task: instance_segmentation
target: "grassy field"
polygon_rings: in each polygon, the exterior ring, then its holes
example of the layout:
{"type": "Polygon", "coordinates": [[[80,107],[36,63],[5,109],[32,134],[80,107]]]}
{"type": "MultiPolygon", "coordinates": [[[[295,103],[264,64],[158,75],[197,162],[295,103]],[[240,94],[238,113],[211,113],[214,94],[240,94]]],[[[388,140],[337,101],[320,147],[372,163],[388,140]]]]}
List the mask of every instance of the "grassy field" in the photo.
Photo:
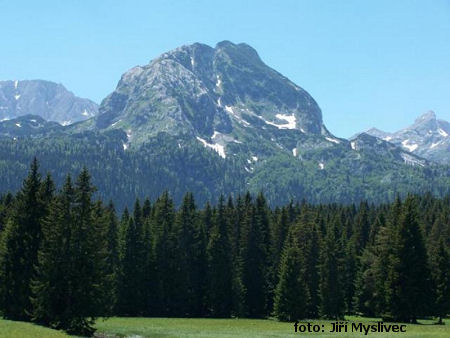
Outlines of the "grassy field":
{"type": "MultiPolygon", "coordinates": [[[[138,338],[143,337],[159,337],[163,338],[174,337],[215,337],[219,338],[226,337],[293,337],[303,335],[299,333],[294,333],[293,323],[283,323],[272,320],[226,319],[184,319],[162,318],[111,318],[105,321],[98,321],[97,325],[99,337],[130,337],[138,338]]],[[[406,329],[406,333],[383,334],[369,333],[369,337],[414,337],[419,338],[439,337],[446,338],[450,337],[450,321],[447,321],[446,325],[430,325],[431,322],[425,323],[421,325],[407,325],[406,329]]],[[[314,333],[309,334],[317,337],[367,337],[362,333],[332,333],[328,332],[332,327],[330,321],[313,321],[314,324],[324,325],[325,333],[314,334],[314,333]]],[[[348,319],[358,322],[369,324],[376,322],[376,319],[359,318],[353,317],[348,319]]]]}
{"type": "Polygon", "coordinates": [[[52,338],[69,337],[66,334],[60,331],[50,329],[29,323],[23,322],[12,321],[0,319],[0,338],[34,338],[47,337],[52,338]]]}
{"type": "MultiPolygon", "coordinates": [[[[98,329],[96,336],[100,338],[133,337],[133,338],[150,337],[168,338],[173,337],[185,337],[189,338],[200,337],[211,337],[215,338],[228,337],[293,337],[306,334],[294,333],[293,323],[283,323],[272,320],[226,319],[185,319],[163,318],[111,318],[105,321],[99,320],[96,325],[98,329]]],[[[34,338],[47,337],[52,338],[69,337],[62,332],[45,328],[28,323],[0,320],[0,338],[12,337],[25,338],[34,338]]],[[[422,321],[422,325],[407,325],[406,333],[383,334],[369,333],[369,337],[413,337],[417,338],[440,337],[445,338],[450,337],[450,320],[447,320],[446,325],[433,325],[429,322],[422,321]]],[[[309,334],[315,337],[338,337],[342,338],[351,337],[367,337],[362,333],[330,333],[331,321],[314,321],[313,324],[324,325],[325,333],[309,334]]],[[[350,317],[349,320],[366,324],[374,323],[377,319],[350,317]]]]}

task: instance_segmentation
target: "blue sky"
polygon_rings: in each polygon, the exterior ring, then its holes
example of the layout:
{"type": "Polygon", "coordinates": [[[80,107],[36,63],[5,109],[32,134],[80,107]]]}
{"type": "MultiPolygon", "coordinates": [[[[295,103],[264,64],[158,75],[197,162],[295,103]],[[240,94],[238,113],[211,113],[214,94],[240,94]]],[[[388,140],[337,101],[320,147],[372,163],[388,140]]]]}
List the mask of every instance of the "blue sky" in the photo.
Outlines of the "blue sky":
{"type": "Polygon", "coordinates": [[[246,42],[255,48],[266,63],[283,74],[308,91],[321,106],[325,123],[336,136],[347,137],[356,132],[376,126],[387,131],[393,131],[412,123],[417,116],[432,108],[440,118],[450,120],[450,0],[347,0],[335,1],[331,0],[289,1],[285,0],[231,1],[196,0],[162,1],[83,1],[79,0],[47,1],[0,0],[0,80],[44,79],[62,83],[77,95],[99,102],[114,89],[122,73],[133,66],[145,64],[162,53],[184,44],[200,42],[213,46],[220,41],[246,42]]]}

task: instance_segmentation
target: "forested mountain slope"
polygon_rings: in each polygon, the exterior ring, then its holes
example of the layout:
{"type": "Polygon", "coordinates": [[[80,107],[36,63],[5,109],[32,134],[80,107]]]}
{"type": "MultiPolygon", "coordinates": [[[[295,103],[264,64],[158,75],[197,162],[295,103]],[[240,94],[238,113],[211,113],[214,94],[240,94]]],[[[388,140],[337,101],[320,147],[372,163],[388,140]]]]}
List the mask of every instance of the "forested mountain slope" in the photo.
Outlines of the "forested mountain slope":
{"type": "Polygon", "coordinates": [[[265,64],[254,49],[247,45],[224,41],[213,47],[201,44],[184,46],[163,54],[147,65],[134,67],[122,76],[115,91],[102,101],[97,116],[66,126],[59,126],[27,116],[0,122],[0,192],[15,191],[19,188],[29,162],[37,155],[44,170],[51,172],[57,182],[62,183],[62,172],[78,173],[84,165],[88,168],[102,198],[115,200],[118,206],[131,205],[136,197],[158,195],[167,189],[179,204],[185,191],[192,191],[200,202],[215,200],[220,193],[264,192],[270,204],[277,205],[304,198],[314,203],[327,202],[348,203],[368,199],[374,202],[391,201],[397,193],[403,195],[410,191],[419,193],[429,191],[438,196],[448,193],[450,188],[450,176],[449,167],[438,165],[394,144],[364,133],[350,141],[335,137],[323,124],[321,110],[315,100],[303,89],[265,64]]]}

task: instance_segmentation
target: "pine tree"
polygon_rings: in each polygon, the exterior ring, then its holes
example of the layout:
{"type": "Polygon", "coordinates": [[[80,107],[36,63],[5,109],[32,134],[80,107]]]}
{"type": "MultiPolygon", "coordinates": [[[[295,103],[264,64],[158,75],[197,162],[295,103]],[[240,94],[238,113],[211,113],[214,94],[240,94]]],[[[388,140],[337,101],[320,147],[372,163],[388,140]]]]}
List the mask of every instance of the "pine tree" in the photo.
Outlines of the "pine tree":
{"type": "Polygon", "coordinates": [[[354,301],[355,289],[355,282],[358,272],[360,264],[360,257],[358,254],[358,244],[353,240],[349,240],[346,245],[345,248],[342,271],[343,275],[342,277],[343,283],[344,300],[345,304],[345,310],[347,314],[353,314],[354,312],[353,305],[354,301]]]}
{"type": "Polygon", "coordinates": [[[339,245],[338,241],[339,237],[337,233],[337,226],[333,221],[333,225],[328,228],[322,246],[320,260],[320,285],[319,283],[321,305],[320,303],[320,313],[322,317],[333,319],[339,319],[343,317],[344,307],[344,297],[342,288],[342,284],[340,264],[339,245]]]}
{"type": "Polygon", "coordinates": [[[277,318],[282,321],[295,321],[306,317],[307,313],[308,294],[306,285],[302,277],[304,273],[302,270],[304,269],[300,250],[291,235],[287,241],[283,250],[281,263],[279,273],[279,281],[275,291],[274,308],[274,313],[277,318]]]}
{"type": "Polygon", "coordinates": [[[29,175],[24,181],[22,189],[17,195],[10,218],[2,235],[2,242],[0,246],[0,309],[5,318],[16,320],[29,320],[32,312],[30,283],[34,274],[34,267],[37,263],[38,257],[38,251],[42,235],[41,229],[43,217],[45,215],[46,207],[41,194],[41,177],[38,171],[38,164],[36,158],[32,162],[29,175]]]}
{"type": "Polygon", "coordinates": [[[376,288],[376,277],[375,266],[376,256],[373,251],[374,251],[372,246],[367,246],[364,250],[360,260],[360,265],[355,280],[355,293],[353,301],[353,306],[356,312],[365,316],[372,317],[376,316],[378,308],[376,288]]]}
{"type": "Polygon", "coordinates": [[[271,241],[269,253],[270,253],[269,258],[268,285],[268,310],[273,309],[273,305],[275,289],[278,284],[279,270],[284,243],[289,229],[287,209],[286,207],[276,208],[273,214],[273,218],[271,230],[271,241]]]}
{"type": "Polygon", "coordinates": [[[268,249],[270,244],[269,235],[269,220],[266,202],[262,194],[258,194],[255,205],[247,209],[244,221],[242,240],[242,281],[245,289],[244,298],[244,306],[246,313],[249,317],[264,317],[267,312],[267,292],[268,284],[267,280],[268,255],[268,249]]]}
{"type": "Polygon", "coordinates": [[[143,205],[142,210],[142,215],[144,219],[148,219],[151,216],[152,206],[149,198],[146,198],[143,205]]]}
{"type": "Polygon", "coordinates": [[[220,196],[218,205],[213,220],[213,224],[207,248],[208,270],[208,306],[210,314],[215,317],[229,317],[232,310],[232,301],[231,297],[232,289],[232,277],[230,273],[232,271],[231,262],[231,247],[228,232],[228,228],[225,217],[224,196],[220,196]]]}
{"type": "Polygon", "coordinates": [[[177,255],[176,250],[176,238],[173,231],[175,214],[174,210],[173,201],[166,190],[156,201],[153,222],[152,226],[154,243],[153,246],[153,255],[155,262],[155,281],[157,281],[153,295],[153,311],[159,315],[169,316],[176,312],[175,304],[176,296],[178,290],[174,290],[179,284],[178,274],[176,260],[177,255]]]}
{"type": "Polygon", "coordinates": [[[1,242],[1,235],[6,225],[6,222],[9,217],[12,206],[14,201],[14,197],[11,193],[7,193],[5,196],[1,197],[0,210],[0,244],[1,242]]]}
{"type": "Polygon", "coordinates": [[[427,254],[425,248],[422,232],[418,222],[417,213],[417,206],[414,197],[408,196],[404,203],[398,226],[396,230],[393,254],[389,274],[388,287],[390,291],[390,313],[394,320],[409,322],[416,322],[417,317],[426,313],[427,307],[430,303],[429,297],[431,293],[427,254]]]}
{"type": "Polygon", "coordinates": [[[119,226],[114,206],[112,201],[109,202],[106,212],[106,221],[108,225],[107,238],[107,250],[106,273],[109,277],[110,289],[112,297],[111,303],[111,307],[106,313],[113,313],[117,301],[118,293],[118,282],[120,274],[120,259],[119,230],[119,226]]]}
{"type": "Polygon", "coordinates": [[[32,282],[32,287],[33,295],[32,299],[33,307],[33,320],[39,323],[58,329],[64,329],[70,326],[72,318],[70,309],[71,305],[74,301],[71,286],[71,279],[74,276],[70,246],[72,226],[74,222],[74,216],[72,210],[74,202],[74,189],[71,181],[71,177],[67,176],[62,192],[56,198],[52,203],[49,209],[49,213],[42,225],[43,239],[38,254],[38,262],[35,275],[32,282]]]}
{"type": "Polygon", "coordinates": [[[107,226],[104,221],[104,211],[100,202],[93,204],[91,198],[95,188],[91,185],[89,173],[83,169],[73,190],[70,177],[67,178],[62,194],[52,203],[48,216],[43,224],[43,242],[39,251],[39,259],[36,269],[36,273],[32,285],[33,295],[32,299],[34,320],[65,331],[71,334],[92,335],[94,331],[93,324],[98,316],[105,314],[107,308],[111,306],[109,277],[105,263],[107,256],[107,226]]]}
{"type": "Polygon", "coordinates": [[[52,200],[54,196],[55,190],[55,186],[52,178],[50,174],[48,173],[45,178],[41,184],[40,194],[42,199],[44,203],[44,206],[49,207],[52,200]]]}
{"type": "Polygon", "coordinates": [[[374,263],[375,287],[376,313],[380,316],[389,317],[390,308],[396,301],[395,295],[389,285],[391,280],[393,280],[395,273],[392,267],[396,258],[394,256],[394,248],[396,240],[397,229],[402,209],[402,203],[399,197],[397,196],[389,211],[389,216],[386,225],[380,228],[375,238],[374,253],[376,257],[374,263]]]}
{"type": "Polygon", "coordinates": [[[143,292],[144,302],[144,316],[149,316],[155,314],[154,307],[155,293],[157,289],[157,285],[155,267],[155,259],[153,249],[153,231],[152,226],[153,218],[153,208],[150,209],[147,217],[144,216],[147,214],[146,207],[147,202],[144,202],[143,213],[145,221],[144,222],[144,269],[143,278],[144,288],[143,292]]]}
{"type": "Polygon", "coordinates": [[[134,208],[133,217],[129,217],[124,240],[123,255],[121,263],[122,272],[119,282],[118,302],[117,307],[120,314],[130,316],[142,315],[145,306],[144,289],[145,259],[142,211],[140,205],[139,200],[136,200],[134,208]]]}
{"type": "Polygon", "coordinates": [[[442,238],[439,243],[438,249],[436,253],[436,257],[434,257],[432,267],[433,265],[433,273],[435,289],[435,293],[434,310],[439,319],[438,323],[441,324],[443,323],[442,319],[449,313],[450,309],[450,256],[448,250],[445,245],[442,238]]]}
{"type": "Polygon", "coordinates": [[[107,239],[107,228],[102,219],[97,216],[100,210],[96,210],[92,201],[92,196],[95,189],[92,185],[90,176],[86,168],[83,168],[76,182],[75,189],[72,230],[70,234],[69,248],[70,264],[71,268],[69,272],[71,303],[66,307],[67,316],[70,320],[68,326],[63,328],[70,334],[92,335],[95,330],[93,325],[97,317],[104,314],[109,305],[108,277],[106,273],[107,239]]]}
{"type": "Polygon", "coordinates": [[[177,259],[180,283],[178,298],[179,315],[188,316],[199,315],[202,310],[202,303],[204,299],[205,288],[203,274],[206,268],[205,255],[205,243],[204,232],[200,224],[193,195],[191,193],[187,193],[184,198],[175,220],[174,232],[177,237],[177,259]]]}
{"type": "Polygon", "coordinates": [[[319,281],[320,279],[318,265],[319,267],[320,244],[320,240],[318,231],[315,225],[314,226],[309,227],[309,238],[307,250],[305,251],[304,256],[305,273],[304,273],[307,290],[309,298],[308,299],[307,314],[308,318],[317,318],[319,315],[319,307],[320,303],[319,292],[319,281]]]}
{"type": "Polygon", "coordinates": [[[241,247],[241,241],[243,221],[245,213],[245,208],[240,194],[237,198],[235,207],[233,199],[229,196],[225,212],[226,217],[229,228],[229,234],[231,246],[232,273],[232,315],[239,317],[244,315],[245,312],[243,308],[244,304],[244,287],[242,281],[242,270],[241,247]]]}

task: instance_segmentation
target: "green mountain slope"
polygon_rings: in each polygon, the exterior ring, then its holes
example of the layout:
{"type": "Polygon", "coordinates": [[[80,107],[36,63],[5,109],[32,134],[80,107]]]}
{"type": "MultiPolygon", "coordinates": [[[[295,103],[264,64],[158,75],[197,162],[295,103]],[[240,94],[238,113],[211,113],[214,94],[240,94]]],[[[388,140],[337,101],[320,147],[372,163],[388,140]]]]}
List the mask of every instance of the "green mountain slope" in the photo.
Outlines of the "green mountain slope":
{"type": "Polygon", "coordinates": [[[70,171],[76,173],[85,165],[91,172],[99,195],[106,199],[112,198],[121,205],[131,205],[136,197],[155,196],[168,189],[178,203],[186,191],[194,192],[200,203],[216,198],[220,194],[264,191],[271,204],[287,203],[290,199],[307,199],[313,202],[356,202],[363,198],[378,202],[390,200],[398,193],[430,191],[437,195],[448,193],[450,185],[449,167],[436,165],[393,144],[364,133],[350,141],[333,136],[323,124],[321,111],[318,105],[306,91],[263,63],[254,49],[247,45],[223,41],[214,48],[200,44],[184,46],[164,54],[146,65],[133,68],[122,76],[115,91],[102,101],[98,116],[64,127],[41,124],[42,128],[20,128],[24,122],[13,120],[0,122],[0,191],[17,190],[33,156],[38,156],[44,170],[51,171],[56,180],[62,181],[61,173],[70,171]]]}

